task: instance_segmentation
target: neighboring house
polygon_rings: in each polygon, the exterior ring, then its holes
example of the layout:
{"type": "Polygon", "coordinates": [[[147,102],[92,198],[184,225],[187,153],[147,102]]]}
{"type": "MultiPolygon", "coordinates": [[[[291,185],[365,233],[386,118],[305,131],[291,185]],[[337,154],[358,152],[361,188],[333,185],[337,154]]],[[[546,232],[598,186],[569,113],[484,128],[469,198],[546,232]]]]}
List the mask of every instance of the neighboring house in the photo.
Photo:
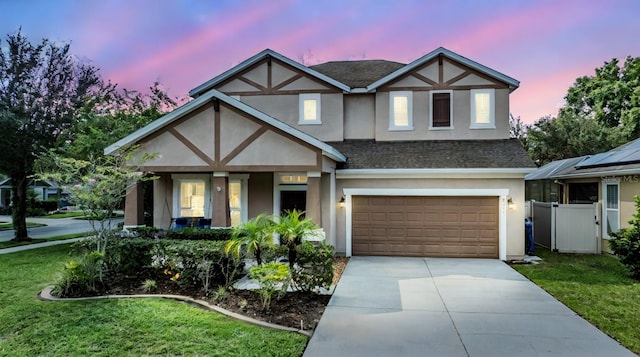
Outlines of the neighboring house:
{"type": "MultiPolygon", "coordinates": [[[[36,198],[41,201],[45,201],[51,198],[60,198],[67,195],[63,195],[61,188],[55,183],[47,181],[32,179],[28,184],[27,189],[33,190],[37,194],[36,198]]],[[[0,207],[9,207],[11,204],[13,185],[10,177],[0,181],[0,207]]]]}
{"type": "Polygon", "coordinates": [[[601,241],[602,251],[610,251],[607,241],[610,237],[610,233],[628,226],[628,222],[636,211],[634,203],[634,196],[640,194],[640,138],[626,144],[604,153],[584,156],[551,162],[526,176],[526,199],[547,202],[557,202],[561,204],[590,204],[597,203],[599,207],[597,215],[594,219],[594,224],[598,223],[595,230],[601,241]]]}
{"type": "MultiPolygon", "coordinates": [[[[105,149],[105,154],[114,154],[122,147],[138,143],[147,153],[158,153],[157,158],[144,164],[143,170],[152,172],[160,178],[154,181],[154,226],[168,228],[177,217],[211,217],[213,226],[233,226],[263,212],[278,214],[297,207],[324,229],[328,242],[345,255],[384,255],[510,258],[524,255],[524,176],[536,168],[519,142],[509,138],[509,94],[519,86],[518,81],[441,47],[408,64],[377,60],[331,62],[308,67],[267,49],[190,91],[193,100],[105,149]]],[[[140,188],[127,195],[125,225],[133,226],[143,224],[140,188]]]]}

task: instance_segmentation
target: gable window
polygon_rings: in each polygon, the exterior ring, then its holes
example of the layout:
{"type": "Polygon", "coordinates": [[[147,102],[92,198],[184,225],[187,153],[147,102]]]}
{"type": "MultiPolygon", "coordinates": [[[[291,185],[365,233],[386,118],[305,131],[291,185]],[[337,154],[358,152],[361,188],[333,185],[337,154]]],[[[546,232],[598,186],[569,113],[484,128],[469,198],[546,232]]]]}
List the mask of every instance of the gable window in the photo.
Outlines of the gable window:
{"type": "Polygon", "coordinates": [[[299,94],[299,124],[321,124],[321,94],[299,94]]]}
{"type": "Polygon", "coordinates": [[[470,91],[471,103],[471,113],[470,128],[474,129],[495,128],[495,89],[478,89],[470,91]]]}
{"type": "Polygon", "coordinates": [[[390,121],[389,130],[413,130],[412,115],[412,92],[403,91],[401,92],[390,92],[390,101],[389,105],[390,109],[390,121]]]}
{"type": "Polygon", "coordinates": [[[453,129],[453,107],[452,98],[453,90],[444,90],[442,91],[430,91],[430,129],[453,129]]]}

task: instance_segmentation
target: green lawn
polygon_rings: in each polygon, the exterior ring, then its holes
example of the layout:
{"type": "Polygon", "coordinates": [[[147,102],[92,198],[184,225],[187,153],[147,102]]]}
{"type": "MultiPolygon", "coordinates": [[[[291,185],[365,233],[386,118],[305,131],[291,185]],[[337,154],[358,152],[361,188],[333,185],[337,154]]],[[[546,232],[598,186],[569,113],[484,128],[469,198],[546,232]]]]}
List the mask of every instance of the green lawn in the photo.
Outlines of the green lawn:
{"type": "Polygon", "coordinates": [[[216,313],[194,308],[184,303],[161,299],[122,299],[75,302],[51,302],[39,301],[36,295],[44,287],[50,284],[61,270],[64,261],[68,260],[69,245],[59,245],[0,256],[0,344],[0,356],[38,355],[42,356],[81,355],[104,356],[182,355],[189,356],[300,356],[307,344],[307,337],[294,333],[267,329],[239,322],[216,313]]]}
{"type": "Polygon", "coordinates": [[[625,268],[616,258],[611,256],[564,254],[555,253],[537,247],[536,254],[544,260],[540,265],[515,265],[514,268],[547,291],[573,310],[603,331],[637,354],[640,353],[640,329],[638,325],[640,321],[640,282],[630,278],[625,268]]]}
{"type": "Polygon", "coordinates": [[[8,241],[0,242],[0,249],[18,246],[28,245],[50,241],[64,240],[69,239],[82,237],[86,237],[94,234],[93,232],[89,231],[90,232],[72,233],[63,235],[48,237],[50,238],[36,239],[32,239],[28,241],[22,242],[8,241]]]}
{"type": "Polygon", "coordinates": [[[57,213],[53,214],[44,216],[37,217],[39,218],[58,219],[66,218],[81,217],[82,217],[86,214],[82,211],[70,211],[68,212],[57,213]]]}

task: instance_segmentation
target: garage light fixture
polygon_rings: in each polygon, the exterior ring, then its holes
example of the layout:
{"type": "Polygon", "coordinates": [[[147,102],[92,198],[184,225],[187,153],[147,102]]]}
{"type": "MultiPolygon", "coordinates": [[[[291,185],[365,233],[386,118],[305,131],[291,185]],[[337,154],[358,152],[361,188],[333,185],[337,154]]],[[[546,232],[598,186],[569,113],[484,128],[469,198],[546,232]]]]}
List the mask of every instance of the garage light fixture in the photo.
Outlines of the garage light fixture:
{"type": "Polygon", "coordinates": [[[513,210],[517,207],[516,206],[511,197],[508,197],[507,201],[509,210],[513,210]]]}
{"type": "Polygon", "coordinates": [[[345,196],[342,196],[339,202],[339,206],[340,208],[344,208],[345,207],[345,203],[346,201],[345,196]]]}

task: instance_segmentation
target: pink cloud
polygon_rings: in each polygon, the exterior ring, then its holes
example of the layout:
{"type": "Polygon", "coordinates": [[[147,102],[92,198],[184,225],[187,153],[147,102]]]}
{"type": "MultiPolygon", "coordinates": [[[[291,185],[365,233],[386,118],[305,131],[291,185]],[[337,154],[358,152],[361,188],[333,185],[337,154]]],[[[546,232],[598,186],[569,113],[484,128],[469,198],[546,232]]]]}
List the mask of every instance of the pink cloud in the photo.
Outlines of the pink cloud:
{"type": "Polygon", "coordinates": [[[593,75],[595,66],[592,64],[586,64],[579,67],[574,67],[562,69],[556,72],[547,74],[541,77],[534,74],[522,79],[521,83],[521,87],[511,94],[510,99],[510,104],[511,112],[515,117],[520,116],[524,123],[532,123],[542,117],[548,115],[556,116],[558,111],[564,104],[564,97],[577,78],[586,75],[593,75]],[[555,111],[550,112],[551,108],[555,111]]]}
{"type": "MultiPolygon", "coordinates": [[[[139,56],[136,62],[121,69],[110,75],[111,80],[116,83],[127,82],[143,73],[161,73],[185,67],[185,63],[189,64],[189,57],[201,55],[207,55],[212,57],[222,55],[227,58],[227,53],[221,52],[227,50],[218,44],[224,39],[233,39],[235,35],[245,29],[263,21],[282,9],[270,2],[268,3],[258,3],[246,8],[241,15],[226,18],[220,22],[213,23],[196,34],[188,35],[183,39],[155,53],[144,56],[139,56]]],[[[214,58],[207,58],[211,62],[214,58]]]]}

